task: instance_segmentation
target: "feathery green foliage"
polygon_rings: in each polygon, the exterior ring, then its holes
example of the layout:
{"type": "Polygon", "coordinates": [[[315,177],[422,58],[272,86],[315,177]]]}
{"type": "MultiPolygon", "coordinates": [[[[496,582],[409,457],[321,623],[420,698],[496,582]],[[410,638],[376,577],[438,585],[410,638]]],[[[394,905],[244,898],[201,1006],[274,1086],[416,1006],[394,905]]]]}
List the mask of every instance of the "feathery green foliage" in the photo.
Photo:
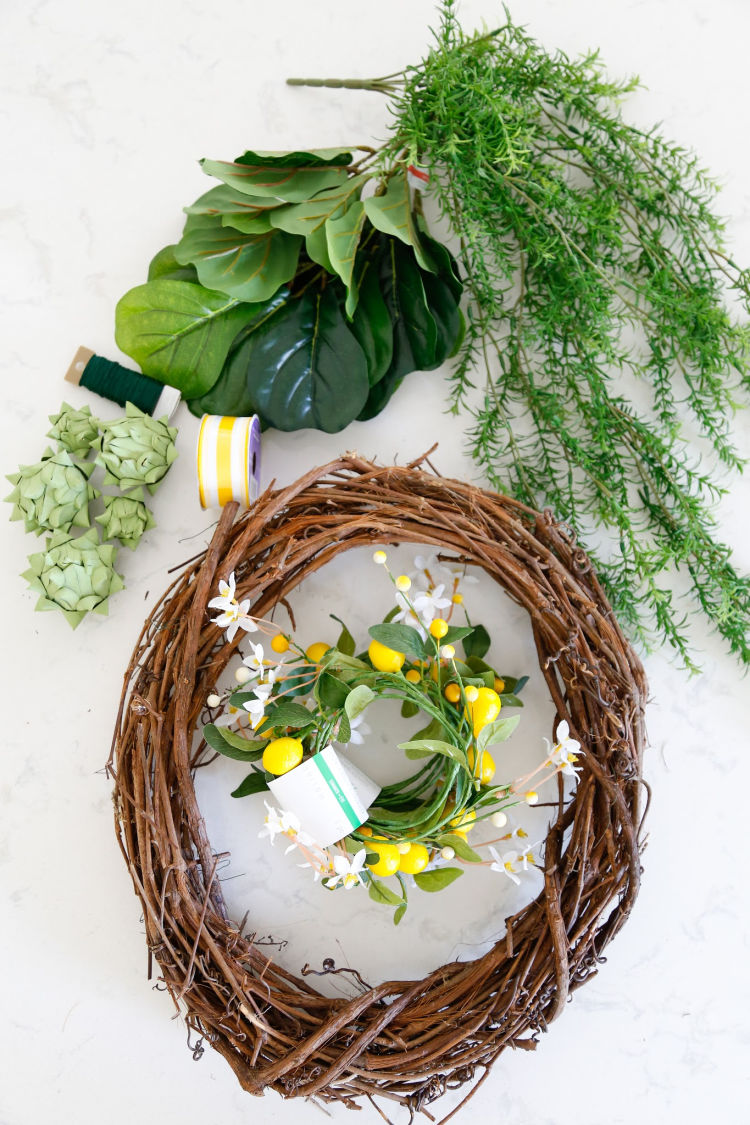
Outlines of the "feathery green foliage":
{"type": "Polygon", "coordinates": [[[466,335],[451,377],[451,410],[471,410],[470,449],[492,485],[536,507],[548,506],[580,532],[624,626],[647,645],[663,637],[692,668],[683,612],[667,580],[674,568],[687,572],[696,601],[742,662],[749,662],[750,581],[731,566],[729,549],[716,541],[712,504],[723,490],[712,477],[714,468],[742,469],[728,432],[729,419],[748,384],[748,328],[736,322],[727,306],[750,304],[750,276],[725,255],[721,223],[712,210],[716,187],[687,150],[624,123],[617,104],[638,82],[608,80],[596,53],[572,60],[560,52],[549,54],[510,19],[491,33],[466,36],[457,22],[455,0],[443,0],[434,46],[420,64],[369,85],[393,98],[393,134],[378,156],[385,174],[396,165],[419,164],[429,172],[428,192],[449,222],[459,244],[469,303],[466,335]],[[682,418],[712,452],[713,466],[707,470],[682,418]],[[478,407],[471,392],[477,371],[485,371],[484,399],[478,407]]]}

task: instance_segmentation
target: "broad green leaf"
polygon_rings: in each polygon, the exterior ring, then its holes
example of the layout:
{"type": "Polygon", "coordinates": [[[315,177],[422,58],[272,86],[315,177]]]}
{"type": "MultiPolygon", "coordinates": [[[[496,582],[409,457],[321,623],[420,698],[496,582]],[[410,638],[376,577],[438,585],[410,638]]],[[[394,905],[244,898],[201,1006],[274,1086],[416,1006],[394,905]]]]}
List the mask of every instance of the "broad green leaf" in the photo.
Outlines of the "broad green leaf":
{"type": "Polygon", "coordinates": [[[271,217],[272,225],[287,232],[306,236],[322,228],[327,221],[339,218],[350,205],[357,199],[362,188],[368,177],[362,175],[349,178],[339,186],[319,192],[311,198],[299,203],[286,206],[274,212],[271,217]]]}
{"type": "Polygon", "coordinates": [[[462,640],[470,635],[473,631],[473,626],[449,626],[447,633],[441,639],[440,644],[455,644],[455,641],[462,640]]]}
{"type": "Polygon", "coordinates": [[[499,695],[503,706],[514,707],[524,707],[523,701],[514,694],[509,692],[504,692],[499,695]]]}
{"type": "Polygon", "coordinates": [[[420,740],[437,738],[445,729],[438,719],[433,718],[425,727],[414,733],[413,740],[420,740]]]}
{"type": "Polygon", "coordinates": [[[416,759],[429,756],[433,754],[439,754],[450,758],[468,769],[466,756],[463,750],[453,744],[437,739],[416,739],[398,745],[398,748],[405,751],[407,758],[416,759]]]}
{"type": "Polygon", "coordinates": [[[463,874],[462,870],[458,868],[448,867],[443,867],[430,871],[425,871],[414,876],[416,885],[423,891],[432,892],[440,891],[448,886],[463,874]]]}
{"type": "Polygon", "coordinates": [[[266,742],[246,738],[223,727],[218,727],[213,724],[207,724],[203,729],[203,736],[210,747],[225,756],[240,761],[254,761],[261,757],[266,742]]]}
{"type": "Polygon", "coordinates": [[[258,315],[258,307],[188,282],[171,280],[156,280],[128,291],[117,304],[115,338],[119,347],[137,362],[145,374],[177,388],[188,398],[205,393],[217,381],[231,344],[238,332],[258,315]]]}
{"type": "MultiPolygon", "coordinates": [[[[465,655],[470,666],[474,669],[475,665],[471,663],[472,659],[481,661],[489,649],[491,641],[489,634],[485,627],[480,624],[474,626],[472,632],[463,639],[463,647],[465,655]]],[[[481,670],[484,671],[491,670],[486,664],[481,670]]]]}
{"type": "Polygon", "coordinates": [[[393,325],[389,311],[381,292],[378,280],[376,263],[369,257],[361,270],[356,265],[351,287],[346,296],[345,310],[350,319],[350,327],[361,346],[367,361],[369,382],[371,387],[382,379],[390,367],[393,356],[393,325]],[[350,298],[355,289],[358,299],[354,305],[350,306],[350,298]]]}
{"type": "Polygon", "coordinates": [[[400,713],[403,718],[411,718],[419,713],[419,708],[416,703],[410,700],[404,700],[401,706],[400,713]]]}
{"type": "Polygon", "coordinates": [[[442,847],[449,846],[453,848],[456,854],[462,859],[469,862],[483,862],[482,856],[475,851],[462,837],[449,833],[438,838],[437,843],[442,847]]]}
{"type": "Polygon", "coordinates": [[[477,737],[477,745],[480,752],[489,746],[495,745],[508,739],[517,726],[520,720],[520,715],[515,715],[498,719],[482,728],[477,737]]]}
{"type": "Polygon", "coordinates": [[[151,261],[149,265],[147,278],[149,282],[160,279],[180,280],[194,283],[198,282],[197,270],[191,265],[181,265],[174,256],[176,245],[168,245],[158,252],[151,261]]]}
{"type": "Polygon", "coordinates": [[[315,720],[313,714],[300,704],[287,701],[282,699],[278,702],[268,705],[265,712],[265,726],[276,728],[286,727],[297,729],[314,724],[315,720]]]}
{"type": "Polygon", "coordinates": [[[403,903],[401,896],[397,895],[383,882],[371,876],[369,882],[368,889],[370,898],[379,903],[389,905],[401,906],[403,903]]]}
{"type": "Polygon", "coordinates": [[[305,695],[311,690],[317,677],[317,668],[313,665],[301,664],[303,665],[295,665],[294,671],[281,677],[283,681],[283,691],[286,696],[305,695]]]}
{"type": "Polygon", "coordinates": [[[350,288],[356,255],[366,218],[365,208],[361,200],[356,200],[341,216],[326,222],[326,231],[329,257],[336,273],[340,276],[345,285],[350,288]]]}
{"type": "Polygon", "coordinates": [[[279,154],[248,151],[234,162],[213,161],[205,159],[200,162],[205,173],[248,195],[277,198],[290,202],[303,202],[322,190],[340,186],[347,181],[346,165],[351,162],[351,153],[332,150],[317,150],[330,153],[330,158],[324,160],[314,153],[297,153],[279,154]]]}
{"type": "Polygon", "coordinates": [[[416,220],[416,225],[419,232],[422,249],[431,264],[432,272],[439,275],[453,295],[456,303],[460,301],[463,291],[463,284],[460,279],[457,262],[446,246],[435,239],[428,232],[423,216],[417,215],[416,220]]]}
{"type": "Polygon", "coordinates": [[[254,330],[239,337],[212,392],[188,404],[192,412],[242,416],[257,413],[265,423],[281,430],[311,428],[337,433],[357,416],[365,402],[369,388],[365,355],[349,327],[330,286],[320,292],[309,290],[297,298],[286,300],[254,330]]]}
{"type": "Polygon", "coordinates": [[[344,705],[350,690],[346,684],[333,675],[327,672],[322,672],[318,678],[314,694],[321,706],[333,711],[337,711],[344,705]]]}
{"type": "Polygon", "coordinates": [[[335,271],[329,257],[327,239],[325,227],[321,227],[311,232],[305,236],[306,251],[309,258],[324,269],[330,274],[334,275],[335,271]]]}
{"type": "Polygon", "coordinates": [[[336,649],[331,649],[322,657],[321,666],[326,669],[328,668],[335,669],[341,673],[347,672],[351,672],[353,676],[359,676],[363,671],[371,673],[372,670],[370,665],[357,657],[346,654],[336,649]]]}
{"type": "Polygon", "coordinates": [[[235,790],[231,792],[231,796],[235,798],[239,798],[265,791],[269,788],[263,773],[254,769],[240,784],[235,790]]]}
{"type": "Polygon", "coordinates": [[[368,631],[372,638],[389,648],[421,660],[429,657],[429,651],[416,630],[405,625],[391,623],[371,626],[368,631]]]}
{"type": "Polygon", "coordinates": [[[230,227],[223,226],[220,217],[207,215],[193,215],[188,217],[182,238],[175,251],[177,261],[194,264],[202,284],[247,302],[262,302],[272,297],[282,284],[293,277],[297,267],[301,238],[274,229],[266,233],[245,234],[230,227]]]}
{"type": "Polygon", "coordinates": [[[384,233],[398,238],[413,249],[416,258],[423,270],[431,272],[434,268],[430,259],[423,253],[420,241],[420,237],[411,208],[409,187],[406,171],[395,174],[389,181],[384,194],[372,196],[363,201],[367,216],[374,227],[384,233]]]}
{"type": "Polygon", "coordinates": [[[394,925],[398,925],[403,917],[407,909],[407,902],[402,902],[397,908],[394,912],[393,919],[394,925]]]}
{"type": "Polygon", "coordinates": [[[361,684],[354,688],[348,695],[345,702],[345,711],[349,719],[352,720],[362,713],[375,697],[375,693],[366,684],[361,684]]]}
{"type": "Polygon", "coordinates": [[[284,205],[281,201],[265,198],[249,196],[226,185],[222,184],[209,190],[191,205],[183,210],[189,215],[201,215],[220,218],[223,225],[231,226],[247,233],[259,233],[271,230],[270,213],[284,205]]]}

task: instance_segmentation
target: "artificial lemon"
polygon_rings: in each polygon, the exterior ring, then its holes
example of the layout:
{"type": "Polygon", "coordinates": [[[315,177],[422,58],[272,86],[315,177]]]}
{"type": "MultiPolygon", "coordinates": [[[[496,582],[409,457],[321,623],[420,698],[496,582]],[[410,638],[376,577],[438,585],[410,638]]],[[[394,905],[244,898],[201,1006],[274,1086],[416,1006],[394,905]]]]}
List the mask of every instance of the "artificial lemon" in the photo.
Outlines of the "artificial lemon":
{"type": "Polygon", "coordinates": [[[405,654],[401,653],[386,646],[376,640],[372,640],[368,649],[368,656],[374,668],[383,672],[396,673],[401,669],[405,660],[405,654]]]}
{"type": "Polygon", "coordinates": [[[500,712],[502,705],[499,695],[492,689],[484,686],[477,689],[476,699],[470,700],[467,694],[467,712],[471,716],[475,738],[486,725],[495,720],[500,712]]]}
{"type": "Polygon", "coordinates": [[[279,632],[272,638],[270,646],[273,651],[280,654],[285,652],[290,648],[290,643],[287,637],[279,632]]]}
{"type": "Polygon", "coordinates": [[[499,677],[495,677],[494,684],[494,690],[498,693],[502,693],[505,689],[505,683],[503,679],[499,677]]]}
{"type": "Polygon", "coordinates": [[[396,845],[387,843],[374,843],[368,846],[368,850],[377,854],[379,858],[376,863],[367,865],[370,871],[378,877],[386,877],[395,873],[399,867],[401,856],[396,845]]]}
{"type": "MultiPolygon", "coordinates": [[[[478,776],[481,783],[485,785],[490,784],[494,777],[496,768],[494,760],[488,751],[483,751],[481,756],[478,776]]],[[[475,777],[477,775],[474,768],[475,762],[475,757],[473,749],[469,749],[468,754],[468,763],[475,777]]]]}
{"type": "Polygon", "coordinates": [[[457,683],[449,683],[444,690],[444,695],[447,700],[452,703],[457,703],[461,697],[461,689],[457,683]]]}
{"type": "MultiPolygon", "coordinates": [[[[475,827],[476,813],[475,809],[466,809],[458,816],[450,821],[450,825],[455,828],[460,828],[466,833],[475,827]]],[[[494,772],[494,762],[493,764],[493,774],[494,772]]],[[[470,755],[473,753],[470,751],[470,755]]]]}
{"type": "Polygon", "coordinates": [[[319,663],[330,647],[329,645],[323,642],[316,642],[308,647],[305,654],[309,662],[313,664],[319,663]]]}
{"type": "Polygon", "coordinates": [[[407,852],[401,855],[399,867],[403,873],[414,875],[420,873],[428,864],[430,857],[428,849],[423,844],[412,844],[407,852]]]}
{"type": "Polygon", "coordinates": [[[263,750],[262,763],[265,770],[276,775],[280,775],[288,772],[299,764],[303,756],[303,745],[300,740],[290,737],[281,737],[270,742],[263,750]]]}

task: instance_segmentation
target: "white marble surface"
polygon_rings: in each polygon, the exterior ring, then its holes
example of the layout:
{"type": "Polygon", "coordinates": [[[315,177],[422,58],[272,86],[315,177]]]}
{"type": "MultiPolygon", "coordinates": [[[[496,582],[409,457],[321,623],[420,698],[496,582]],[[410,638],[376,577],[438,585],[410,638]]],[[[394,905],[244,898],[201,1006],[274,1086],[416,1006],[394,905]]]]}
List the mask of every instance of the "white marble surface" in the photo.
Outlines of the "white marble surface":
{"type": "MultiPolygon", "coordinates": [[[[434,13],[429,0],[253,3],[42,0],[5,6],[0,61],[3,171],[0,192],[3,472],[39,457],[49,414],[63,398],[87,400],[62,386],[62,374],[79,342],[114,358],[113,305],[125,289],[141,281],[150,254],[179,234],[180,208],[206,188],[195,159],[242,150],[367,140],[385,134],[385,103],[373,95],[291,90],[282,81],[291,73],[368,75],[392,71],[421,54],[434,13]]],[[[129,589],[113,602],[112,617],[85,622],[74,634],[56,615],[33,615],[33,598],[18,575],[33,544],[18,524],[5,524],[2,674],[5,736],[0,766],[0,871],[3,953],[0,963],[0,1125],[38,1125],[49,1120],[124,1125],[131,1121],[234,1125],[249,1118],[294,1125],[322,1120],[319,1107],[274,1096],[251,1102],[218,1055],[192,1062],[170,1002],[146,981],[146,951],[138,908],[113,835],[109,784],[103,775],[121,680],[141,620],[167,583],[166,571],[204,544],[211,520],[198,508],[189,463],[196,422],[181,411],[179,444],[183,456],[154,500],[158,526],[137,553],[122,560],[129,589]]],[[[630,923],[612,946],[598,977],[582,989],[536,1052],[504,1055],[464,1116],[513,1125],[641,1125],[749,1120],[746,829],[748,688],[733,660],[698,627],[705,673],[690,682],[660,654],[646,660],[653,696],[646,775],[655,790],[642,892],[630,923]]],[[[518,0],[513,9],[545,43],[573,52],[599,45],[613,74],[639,72],[648,88],[632,98],[626,113],[644,125],[661,119],[667,132],[697,150],[726,186],[721,203],[738,260],[750,262],[750,150],[747,143],[746,61],[750,8],[743,0],[609,0],[518,0]]],[[[384,416],[337,436],[269,434],[264,443],[264,476],[285,482],[346,448],[403,460],[440,438],[437,465],[448,474],[472,476],[457,426],[442,413],[441,375],[414,375],[384,416]]],[[[283,865],[255,847],[235,809],[225,819],[226,787],[218,773],[205,787],[205,810],[214,846],[231,841],[238,878],[227,894],[239,908],[246,888],[265,926],[290,937],[318,902],[284,873],[283,894],[263,896],[262,884],[283,865]]],[[[347,927],[347,906],[317,917],[318,939],[299,958],[322,956],[337,941],[353,962],[385,973],[401,956],[385,925],[374,924],[369,940],[347,927]]],[[[453,928],[423,905],[410,924],[409,957],[415,972],[458,950],[464,955],[481,919],[469,893],[453,928]]],[[[749,483],[736,479],[721,509],[722,528],[744,570],[750,568],[749,483]]],[[[311,621],[343,583],[333,571],[305,595],[311,621]]],[[[496,22],[499,6],[485,0],[465,0],[464,23],[496,22]]],[[[512,633],[513,659],[522,662],[530,649],[522,620],[512,633]]],[[[749,415],[736,420],[744,451],[750,451],[749,415]]],[[[511,626],[514,610],[497,607],[511,626]]],[[[368,1107],[361,1120],[380,1120],[368,1107]]]]}

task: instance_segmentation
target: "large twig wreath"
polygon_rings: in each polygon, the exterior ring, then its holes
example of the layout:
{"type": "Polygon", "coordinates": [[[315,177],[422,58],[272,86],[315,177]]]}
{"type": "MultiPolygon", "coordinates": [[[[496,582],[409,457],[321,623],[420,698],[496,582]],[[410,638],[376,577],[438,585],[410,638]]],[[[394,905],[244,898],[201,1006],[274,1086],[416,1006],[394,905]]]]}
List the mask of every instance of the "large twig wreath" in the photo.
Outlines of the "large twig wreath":
{"type": "Polygon", "coordinates": [[[236,504],[226,505],[208,550],[186,567],[147,619],[128,668],[109,767],[115,779],[115,814],[119,841],[142,905],[150,955],[156,958],[166,987],[191,1028],[227,1059],[245,1090],[258,1095],[270,1086],[285,1096],[314,1096],[355,1107],[360,1099],[389,1098],[416,1112],[447,1090],[483,1077],[505,1047],[533,1048],[540,1032],[562,1012],[570,994],[596,972],[604,949],[630,914],[639,887],[640,794],[646,684],[642,666],[625,639],[592,569],[568,527],[511,499],[436,475],[418,466],[380,467],[351,454],[303,477],[287,489],[269,491],[236,523],[236,504]],[[390,980],[348,999],[328,997],[275,962],[267,949],[228,917],[211,845],[196,800],[192,772],[206,754],[205,743],[193,750],[194,734],[206,698],[233,652],[205,610],[219,578],[235,571],[239,596],[252,598],[252,613],[264,617],[307,576],[350,547],[416,542],[450,550],[486,572],[529,614],[540,665],[560,720],[566,719],[585,750],[576,794],[566,803],[560,786],[557,811],[544,847],[544,888],[537,899],[506,921],[506,935],[477,961],[444,964],[421,980],[390,980]]]}

